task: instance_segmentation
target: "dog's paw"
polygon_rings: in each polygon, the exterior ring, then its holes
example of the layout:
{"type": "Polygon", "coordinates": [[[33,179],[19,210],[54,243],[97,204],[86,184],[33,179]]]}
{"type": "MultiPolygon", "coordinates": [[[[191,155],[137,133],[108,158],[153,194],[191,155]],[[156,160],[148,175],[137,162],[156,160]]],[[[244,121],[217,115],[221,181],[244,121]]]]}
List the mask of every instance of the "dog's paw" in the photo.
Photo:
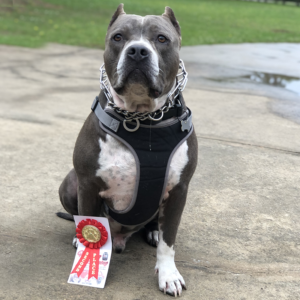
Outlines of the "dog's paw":
{"type": "Polygon", "coordinates": [[[147,236],[147,241],[149,244],[150,245],[156,247],[158,246],[159,238],[159,232],[156,230],[152,230],[154,231],[148,231],[147,236]]]}
{"type": "Polygon", "coordinates": [[[78,237],[77,239],[76,234],[73,238],[73,239],[72,243],[73,247],[77,249],[78,245],[78,237]]]}
{"type": "Polygon", "coordinates": [[[164,264],[166,263],[157,263],[155,269],[156,273],[158,273],[158,279],[159,289],[166,294],[166,293],[171,295],[175,297],[180,296],[182,292],[182,288],[186,289],[186,285],[184,280],[183,278],[177,269],[174,263],[168,262],[170,263],[164,264]]]}

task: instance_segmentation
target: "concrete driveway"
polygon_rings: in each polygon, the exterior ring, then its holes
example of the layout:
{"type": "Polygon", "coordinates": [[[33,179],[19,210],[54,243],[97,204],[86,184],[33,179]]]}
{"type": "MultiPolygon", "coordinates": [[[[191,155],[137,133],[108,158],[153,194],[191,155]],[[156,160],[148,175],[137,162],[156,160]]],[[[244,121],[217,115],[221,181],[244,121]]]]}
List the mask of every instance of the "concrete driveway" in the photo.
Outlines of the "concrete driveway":
{"type": "MultiPolygon", "coordinates": [[[[300,169],[300,125],[297,118],[300,104],[299,96],[278,88],[274,91],[267,86],[256,84],[250,86],[238,81],[227,86],[221,82],[209,83],[201,72],[209,71],[212,77],[229,72],[266,71],[264,58],[247,67],[241,63],[228,65],[228,55],[234,50],[233,46],[226,50],[222,45],[199,48],[183,48],[182,55],[191,70],[190,82],[184,94],[188,104],[194,113],[194,122],[199,144],[199,159],[197,171],[191,183],[187,202],[176,243],[176,265],[187,282],[188,290],[183,293],[183,299],[256,299],[300,299],[300,169]],[[221,58],[209,59],[223,47],[223,64],[221,58]],[[196,54],[201,53],[202,60],[196,54]]],[[[57,218],[54,213],[62,210],[57,191],[63,178],[72,166],[72,154],[75,141],[83,122],[89,113],[92,101],[99,91],[98,69],[102,61],[103,52],[99,50],[51,44],[41,49],[30,49],[0,46],[1,97],[0,102],[0,190],[1,194],[0,211],[0,299],[79,299],[140,300],[169,299],[158,290],[157,278],[154,274],[156,250],[144,242],[142,234],[138,233],[129,241],[125,253],[113,255],[106,286],[103,290],[66,284],[75,254],[71,242],[75,227],[73,223],[57,218]]],[[[297,76],[288,72],[288,67],[279,68],[281,74],[297,76]]],[[[289,58],[295,65],[300,62],[297,52],[293,53],[295,59],[289,58]]],[[[288,54],[278,51],[278,61],[288,54]]]]}

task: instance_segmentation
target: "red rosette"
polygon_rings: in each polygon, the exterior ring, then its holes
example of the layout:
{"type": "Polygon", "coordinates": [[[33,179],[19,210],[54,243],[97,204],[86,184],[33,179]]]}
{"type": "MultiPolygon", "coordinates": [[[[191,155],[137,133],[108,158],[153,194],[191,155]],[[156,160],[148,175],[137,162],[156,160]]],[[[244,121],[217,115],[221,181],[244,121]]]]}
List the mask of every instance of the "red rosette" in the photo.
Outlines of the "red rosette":
{"type": "Polygon", "coordinates": [[[108,238],[108,233],[105,227],[99,222],[93,219],[88,219],[80,221],[76,229],[76,235],[80,242],[86,247],[77,263],[71,272],[71,274],[76,273],[78,277],[81,275],[86,265],[89,263],[89,268],[88,279],[94,277],[98,280],[98,276],[100,257],[101,257],[99,248],[101,248],[106,242],[108,238]],[[84,226],[90,225],[96,228],[87,228],[87,231],[84,231],[84,226]],[[93,233],[91,239],[89,233],[86,233],[90,230],[94,231],[94,235],[93,233]],[[95,238],[95,233],[96,231],[98,236],[98,229],[101,235],[95,238]],[[98,242],[91,242],[85,239],[85,237],[90,240],[96,240],[98,242]],[[96,239],[100,237],[100,240],[96,239]]]}
{"type": "Polygon", "coordinates": [[[76,235],[79,240],[84,246],[89,248],[92,249],[98,249],[102,247],[106,242],[108,238],[108,234],[106,229],[104,225],[101,223],[93,219],[88,219],[80,221],[76,229],[76,235]],[[87,225],[91,225],[94,226],[100,231],[101,235],[101,237],[99,241],[94,243],[92,242],[87,241],[82,234],[82,232],[83,228],[87,225]]]}

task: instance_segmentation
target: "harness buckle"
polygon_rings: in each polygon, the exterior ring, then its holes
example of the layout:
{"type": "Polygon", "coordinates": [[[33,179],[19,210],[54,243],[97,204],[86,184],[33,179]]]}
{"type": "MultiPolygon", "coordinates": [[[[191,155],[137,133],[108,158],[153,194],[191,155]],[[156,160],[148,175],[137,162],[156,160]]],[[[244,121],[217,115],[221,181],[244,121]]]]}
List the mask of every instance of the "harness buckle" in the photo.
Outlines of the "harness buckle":
{"type": "Polygon", "coordinates": [[[192,115],[190,110],[190,115],[184,120],[181,121],[181,129],[184,133],[185,129],[188,133],[189,132],[192,126],[192,115]]]}

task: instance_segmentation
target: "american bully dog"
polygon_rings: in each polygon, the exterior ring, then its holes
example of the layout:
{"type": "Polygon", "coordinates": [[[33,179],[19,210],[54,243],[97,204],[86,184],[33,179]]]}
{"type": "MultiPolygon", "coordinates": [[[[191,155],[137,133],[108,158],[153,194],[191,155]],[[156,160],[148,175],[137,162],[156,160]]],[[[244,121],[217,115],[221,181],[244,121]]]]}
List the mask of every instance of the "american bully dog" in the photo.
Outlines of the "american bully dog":
{"type": "MultiPolygon", "coordinates": [[[[76,142],[73,158],[74,167],[65,178],[59,189],[60,200],[66,211],[71,215],[100,216],[109,218],[115,253],[121,253],[125,248],[126,242],[133,233],[145,227],[149,244],[158,248],[155,269],[158,274],[159,290],[175,296],[180,295],[186,284],[176,267],[174,259],[175,254],[174,247],[177,231],[186,201],[189,183],[197,163],[197,142],[191,119],[191,112],[186,106],[181,93],[184,83],[180,76],[187,77],[183,64],[178,57],[181,44],[181,32],[180,27],[171,8],[166,7],[162,16],[143,16],[125,14],[121,3],[113,15],[108,28],[105,44],[104,65],[101,69],[101,91],[92,104],[92,111],[83,125],[76,142]]],[[[69,214],[57,213],[64,219],[73,219],[69,214]]],[[[72,245],[77,246],[76,236],[72,245]]]]}

